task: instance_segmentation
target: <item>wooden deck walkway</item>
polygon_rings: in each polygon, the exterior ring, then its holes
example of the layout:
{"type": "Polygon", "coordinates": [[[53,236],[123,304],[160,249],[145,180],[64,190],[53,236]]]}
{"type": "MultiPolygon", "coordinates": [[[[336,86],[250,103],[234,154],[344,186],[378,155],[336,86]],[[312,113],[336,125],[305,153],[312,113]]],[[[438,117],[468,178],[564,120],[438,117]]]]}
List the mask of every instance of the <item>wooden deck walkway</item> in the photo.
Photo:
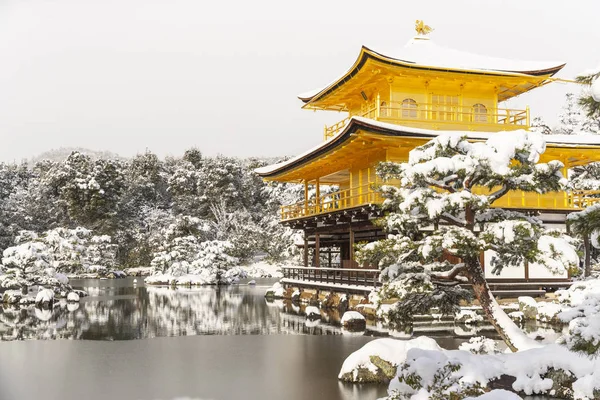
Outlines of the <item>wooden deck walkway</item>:
{"type": "MultiPolygon", "coordinates": [[[[288,266],[282,267],[283,275],[282,283],[311,289],[330,290],[335,290],[343,292],[367,294],[382,285],[379,281],[380,270],[376,269],[356,268],[331,268],[288,266]]],[[[539,297],[544,296],[547,292],[570,287],[573,282],[563,279],[516,280],[512,279],[488,279],[488,283],[493,293],[497,297],[504,298],[524,296],[539,297]]],[[[462,287],[470,288],[470,285],[466,284],[462,287]]]]}

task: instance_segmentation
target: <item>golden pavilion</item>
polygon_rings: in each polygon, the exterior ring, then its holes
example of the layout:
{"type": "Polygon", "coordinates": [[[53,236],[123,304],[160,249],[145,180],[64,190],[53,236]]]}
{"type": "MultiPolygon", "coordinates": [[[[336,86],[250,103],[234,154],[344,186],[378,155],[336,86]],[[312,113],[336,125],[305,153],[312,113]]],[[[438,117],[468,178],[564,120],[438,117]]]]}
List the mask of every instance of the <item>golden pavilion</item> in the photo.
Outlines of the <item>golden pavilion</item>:
{"type": "MultiPolygon", "coordinates": [[[[304,231],[305,266],[359,268],[353,257],[354,243],[381,239],[386,235],[372,222],[381,215],[380,205],[383,200],[375,188],[379,182],[374,170],[381,161],[407,162],[409,152],[445,131],[462,131],[471,140],[485,140],[491,135],[501,135],[505,131],[530,128],[530,110],[505,108],[504,101],[556,80],[553,76],[565,66],[563,62],[519,61],[475,55],[437,45],[428,35],[430,28],[417,20],[417,34],[397,54],[385,55],[363,46],[354,64],[340,77],[323,88],[300,96],[304,109],[344,112],[348,115],[340,121],[324,128],[324,141],[306,152],[284,162],[257,169],[258,175],[269,181],[302,183],[306,197],[299,203],[281,207],[281,223],[304,231]],[[334,186],[338,191],[321,193],[325,187],[334,186]]],[[[599,200],[593,193],[572,191],[542,194],[514,191],[493,204],[498,207],[540,212],[544,221],[550,224],[564,224],[565,215],[599,200]]],[[[600,160],[600,140],[595,135],[547,135],[547,149],[540,162],[559,160],[565,164],[564,175],[572,167],[600,160]]],[[[526,276],[504,277],[518,279],[532,277],[526,272],[526,276]]]]}

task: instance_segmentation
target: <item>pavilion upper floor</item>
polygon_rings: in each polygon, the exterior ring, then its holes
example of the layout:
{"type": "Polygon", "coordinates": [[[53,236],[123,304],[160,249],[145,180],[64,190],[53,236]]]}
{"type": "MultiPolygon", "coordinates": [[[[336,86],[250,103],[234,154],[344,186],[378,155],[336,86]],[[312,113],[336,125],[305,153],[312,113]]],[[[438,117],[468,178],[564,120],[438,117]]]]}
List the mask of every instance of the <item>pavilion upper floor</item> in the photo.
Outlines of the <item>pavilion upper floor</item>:
{"type": "Polygon", "coordinates": [[[439,46],[424,35],[417,35],[398,51],[382,54],[363,46],[353,66],[345,73],[325,87],[299,96],[305,109],[338,111],[348,114],[338,122],[324,128],[325,141],[342,131],[352,116],[356,116],[405,126],[435,130],[458,130],[492,132],[528,128],[530,124],[529,108],[514,109],[504,106],[505,101],[556,80],[553,76],[563,67],[564,63],[520,61],[481,56],[439,46]]]}
{"type": "MultiPolygon", "coordinates": [[[[305,153],[285,162],[256,170],[264,179],[304,184],[304,199],[298,203],[281,206],[281,221],[290,221],[324,215],[368,205],[380,205],[384,200],[378,190],[378,186],[395,182],[383,182],[376,174],[377,165],[384,161],[406,162],[410,151],[437,136],[439,132],[401,126],[359,118],[352,118],[338,135],[305,153]]],[[[512,191],[494,203],[492,207],[566,213],[584,208],[600,201],[600,191],[569,191],[540,194],[528,192],[512,191]]],[[[596,137],[567,137],[555,135],[547,137],[547,148],[539,162],[558,160],[565,165],[562,175],[566,176],[569,168],[600,160],[600,140],[596,137]]],[[[472,140],[485,140],[490,134],[483,132],[463,132],[472,140]]],[[[474,192],[481,194],[490,193],[487,188],[477,187],[474,192]]]]}

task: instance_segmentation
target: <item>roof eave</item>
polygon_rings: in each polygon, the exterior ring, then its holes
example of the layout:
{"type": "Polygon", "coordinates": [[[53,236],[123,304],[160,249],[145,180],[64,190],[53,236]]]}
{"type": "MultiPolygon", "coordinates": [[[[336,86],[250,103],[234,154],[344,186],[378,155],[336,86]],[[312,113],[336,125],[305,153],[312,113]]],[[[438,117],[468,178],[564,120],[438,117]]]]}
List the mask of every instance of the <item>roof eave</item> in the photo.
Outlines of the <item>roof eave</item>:
{"type": "Polygon", "coordinates": [[[526,76],[539,78],[546,77],[551,77],[561,70],[567,63],[563,63],[554,67],[542,70],[524,71],[514,71],[471,69],[463,69],[439,67],[423,65],[408,61],[386,56],[370,49],[363,45],[358,57],[352,67],[346,73],[319,92],[309,97],[297,97],[306,104],[301,108],[311,108],[309,105],[319,100],[336,89],[344,84],[355,75],[356,75],[369,58],[382,62],[401,67],[416,69],[423,69],[440,72],[452,72],[456,73],[484,75],[503,76],[526,76]]]}

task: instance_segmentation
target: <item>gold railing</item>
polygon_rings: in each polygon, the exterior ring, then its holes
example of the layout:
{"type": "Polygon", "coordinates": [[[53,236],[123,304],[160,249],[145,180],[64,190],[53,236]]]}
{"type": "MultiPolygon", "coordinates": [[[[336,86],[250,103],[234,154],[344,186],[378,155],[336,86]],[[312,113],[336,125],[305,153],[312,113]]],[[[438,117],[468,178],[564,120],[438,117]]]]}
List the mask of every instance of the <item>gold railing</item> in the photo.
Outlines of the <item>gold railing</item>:
{"type": "Polygon", "coordinates": [[[324,131],[324,140],[327,140],[343,130],[343,129],[347,124],[352,116],[358,116],[373,119],[377,119],[378,111],[377,101],[372,101],[374,102],[365,103],[360,113],[354,115],[350,115],[342,120],[330,126],[325,126],[324,131]]]}
{"type": "MultiPolygon", "coordinates": [[[[281,220],[284,221],[311,216],[329,213],[335,211],[342,210],[369,204],[382,204],[384,199],[379,191],[375,189],[374,184],[370,183],[356,188],[347,189],[324,195],[317,199],[312,199],[281,207],[281,220]]],[[[592,191],[557,192],[542,194],[530,192],[513,191],[494,202],[493,207],[540,210],[580,210],[600,202],[600,190],[592,191]]],[[[477,194],[490,194],[489,189],[477,187],[472,192],[477,194]]]]}
{"type": "MultiPolygon", "coordinates": [[[[377,100],[365,104],[362,111],[355,115],[380,121],[410,125],[417,123],[443,124],[450,129],[480,129],[489,131],[491,127],[499,131],[509,129],[528,128],[530,124],[529,107],[524,110],[502,108],[488,109],[455,105],[424,103],[406,104],[398,102],[384,103],[377,100]]],[[[324,139],[326,140],[341,132],[353,115],[351,115],[333,125],[324,127],[324,139]]]]}
{"type": "Polygon", "coordinates": [[[569,203],[572,208],[581,209],[600,203],[600,190],[582,190],[578,191],[574,191],[569,193],[569,203]]]}
{"type": "Polygon", "coordinates": [[[295,204],[282,206],[281,209],[281,220],[286,220],[333,212],[334,211],[346,209],[368,204],[380,204],[384,201],[380,192],[375,190],[373,182],[364,185],[327,194],[317,198],[309,199],[308,202],[304,201],[295,204]]]}

